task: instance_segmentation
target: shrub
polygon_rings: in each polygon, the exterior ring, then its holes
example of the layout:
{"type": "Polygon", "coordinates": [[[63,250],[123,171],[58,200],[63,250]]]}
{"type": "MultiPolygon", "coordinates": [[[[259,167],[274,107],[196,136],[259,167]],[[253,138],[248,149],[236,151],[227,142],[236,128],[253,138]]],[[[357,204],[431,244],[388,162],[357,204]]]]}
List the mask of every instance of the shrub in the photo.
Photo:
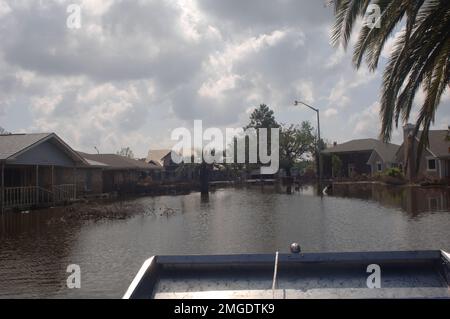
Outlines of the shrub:
{"type": "Polygon", "coordinates": [[[396,178],[402,178],[404,177],[402,171],[398,168],[389,168],[384,171],[383,175],[396,178]]]}

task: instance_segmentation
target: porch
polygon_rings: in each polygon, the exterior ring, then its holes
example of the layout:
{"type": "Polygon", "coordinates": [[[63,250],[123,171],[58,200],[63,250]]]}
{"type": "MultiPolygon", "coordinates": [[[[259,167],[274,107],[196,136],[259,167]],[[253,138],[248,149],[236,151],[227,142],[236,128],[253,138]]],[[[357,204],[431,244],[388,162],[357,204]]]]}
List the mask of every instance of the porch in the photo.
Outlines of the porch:
{"type": "Polygon", "coordinates": [[[9,209],[25,209],[37,207],[46,207],[69,202],[77,199],[76,180],[77,176],[76,172],[76,168],[72,168],[52,166],[28,165],[9,165],[1,164],[1,174],[0,172],[1,182],[0,198],[1,204],[1,211],[9,209]]]}

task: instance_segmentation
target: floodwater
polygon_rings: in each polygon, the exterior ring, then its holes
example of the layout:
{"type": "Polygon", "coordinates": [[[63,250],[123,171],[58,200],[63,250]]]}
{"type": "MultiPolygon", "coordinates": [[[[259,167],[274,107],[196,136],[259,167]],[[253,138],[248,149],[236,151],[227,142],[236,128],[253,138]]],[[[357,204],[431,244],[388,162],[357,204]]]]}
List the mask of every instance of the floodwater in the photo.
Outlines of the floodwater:
{"type": "Polygon", "coordinates": [[[73,214],[73,209],[53,209],[23,213],[7,213],[0,217],[0,298],[121,298],[144,260],[153,255],[162,254],[207,254],[288,252],[290,242],[299,242],[305,252],[404,250],[433,249],[450,250],[450,189],[432,189],[387,187],[378,185],[352,185],[336,186],[332,195],[318,196],[312,187],[299,188],[289,195],[271,186],[244,188],[229,188],[219,189],[211,193],[208,199],[202,199],[199,193],[176,196],[144,197],[120,203],[124,207],[132,205],[134,213],[117,218],[67,217],[73,214]],[[69,275],[66,271],[69,264],[78,264],[81,269],[81,289],[67,289],[66,280],[69,275]]]}

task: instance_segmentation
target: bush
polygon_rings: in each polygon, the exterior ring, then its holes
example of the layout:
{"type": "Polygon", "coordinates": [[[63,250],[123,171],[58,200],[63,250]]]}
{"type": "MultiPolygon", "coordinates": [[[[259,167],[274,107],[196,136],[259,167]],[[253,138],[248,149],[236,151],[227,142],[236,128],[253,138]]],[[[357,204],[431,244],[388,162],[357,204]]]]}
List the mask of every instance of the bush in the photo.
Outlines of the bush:
{"type": "Polygon", "coordinates": [[[384,171],[381,175],[381,176],[380,180],[388,184],[397,185],[401,185],[406,183],[406,181],[402,172],[399,168],[389,168],[384,171]]]}
{"type": "Polygon", "coordinates": [[[395,177],[387,175],[383,175],[385,176],[382,176],[381,181],[387,184],[394,185],[403,185],[407,182],[406,181],[403,177],[395,177]]]}
{"type": "Polygon", "coordinates": [[[404,178],[402,171],[398,168],[389,168],[384,171],[383,175],[396,178],[404,178]]]}

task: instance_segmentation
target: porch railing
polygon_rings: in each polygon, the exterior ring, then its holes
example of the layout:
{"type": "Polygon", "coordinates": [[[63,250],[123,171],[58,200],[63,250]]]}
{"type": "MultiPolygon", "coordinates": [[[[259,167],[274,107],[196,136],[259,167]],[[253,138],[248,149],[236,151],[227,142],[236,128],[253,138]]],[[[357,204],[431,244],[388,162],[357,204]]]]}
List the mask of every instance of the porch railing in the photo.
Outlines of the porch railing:
{"type": "Polygon", "coordinates": [[[40,187],[33,186],[23,187],[8,187],[4,189],[3,203],[3,207],[8,208],[16,208],[29,207],[37,205],[50,205],[53,203],[58,203],[73,200],[76,198],[75,185],[69,184],[62,185],[53,186],[53,191],[40,187]]]}
{"type": "Polygon", "coordinates": [[[75,187],[77,187],[73,184],[64,184],[62,185],[57,185],[53,187],[53,193],[55,202],[61,202],[70,200],[74,200],[76,197],[76,192],[75,187]]]}

